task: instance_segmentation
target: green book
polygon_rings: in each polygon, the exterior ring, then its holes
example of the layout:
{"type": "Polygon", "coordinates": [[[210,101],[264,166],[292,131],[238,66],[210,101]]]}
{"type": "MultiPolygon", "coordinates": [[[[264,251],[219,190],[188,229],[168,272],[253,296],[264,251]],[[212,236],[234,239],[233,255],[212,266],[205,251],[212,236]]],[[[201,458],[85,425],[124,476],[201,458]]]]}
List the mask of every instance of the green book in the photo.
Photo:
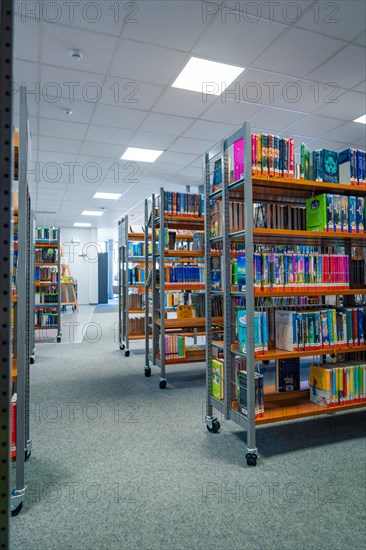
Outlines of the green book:
{"type": "Polygon", "coordinates": [[[310,178],[310,151],[304,142],[301,145],[301,155],[300,174],[300,178],[305,180],[309,180],[310,178]]]}

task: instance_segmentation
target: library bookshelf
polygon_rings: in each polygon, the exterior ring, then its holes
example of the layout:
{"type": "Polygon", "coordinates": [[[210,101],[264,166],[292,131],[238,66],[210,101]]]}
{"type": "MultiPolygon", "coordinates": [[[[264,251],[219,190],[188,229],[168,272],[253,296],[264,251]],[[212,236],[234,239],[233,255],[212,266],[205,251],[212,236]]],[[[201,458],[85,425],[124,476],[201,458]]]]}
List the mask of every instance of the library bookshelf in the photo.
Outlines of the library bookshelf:
{"type": "MultiPolygon", "coordinates": [[[[279,339],[276,310],[288,310],[303,318],[307,332],[323,311],[326,315],[343,315],[344,323],[347,315],[346,310],[357,310],[363,308],[366,295],[365,266],[366,233],[356,233],[295,229],[255,227],[255,206],[262,203],[290,207],[305,208],[306,200],[324,194],[366,198],[366,185],[337,184],[281,177],[270,177],[257,174],[252,171],[252,133],[250,124],[246,122],[243,126],[205,155],[205,249],[206,271],[207,399],[206,423],[209,432],[218,432],[221,424],[213,414],[214,409],[243,427],[247,433],[246,461],[248,465],[255,466],[259,455],[256,443],[256,428],[261,425],[358,409],[366,406],[365,399],[345,399],[324,407],[310,399],[312,387],[302,379],[300,390],[280,392],[272,385],[268,385],[264,375],[264,408],[258,413],[256,381],[261,375],[261,364],[275,361],[277,370],[279,360],[293,360],[304,357],[313,358],[318,365],[326,363],[330,370],[339,370],[340,361],[347,359],[364,364],[366,356],[366,346],[362,336],[349,340],[348,330],[339,329],[344,339],[325,345],[321,338],[308,344],[309,331],[302,336],[306,345],[291,349],[279,339]],[[325,285],[309,276],[291,287],[283,284],[265,285],[256,272],[258,256],[265,257],[267,253],[291,253],[301,248],[304,254],[333,257],[340,255],[347,266],[342,273],[336,272],[337,277],[347,275],[345,286],[328,281],[340,281],[329,275],[325,285]],[[223,300],[224,322],[224,338],[214,337],[211,306],[212,296],[219,296],[223,300]],[[230,150],[239,140],[243,140],[242,175],[234,182],[230,168],[230,150]],[[257,316],[259,311],[269,331],[267,348],[257,348],[257,316]],[[243,203],[243,226],[235,231],[230,227],[232,202],[243,203]],[[233,283],[233,265],[240,254],[244,257],[244,284],[233,283]],[[222,365],[222,375],[219,381],[222,392],[219,399],[213,392],[214,375],[213,362],[218,357],[222,365]],[[245,314],[245,351],[238,339],[238,315],[243,309],[245,314]],[[213,233],[211,216],[215,209],[222,213],[222,234],[213,233]],[[211,189],[216,162],[222,167],[221,189],[211,189]],[[362,283],[353,281],[352,260],[361,261],[362,283]],[[212,267],[219,257],[221,264],[221,279],[219,285],[212,267]],[[240,386],[238,372],[244,369],[246,385],[240,386]],[[239,404],[239,392],[245,392],[245,408],[239,404]],[[233,251],[233,247],[241,247],[239,253],[233,251]],[[244,158],[251,160],[244,165],[244,158]]],[[[328,274],[332,271],[331,265],[336,265],[329,260],[328,274]]],[[[348,367],[342,367],[343,376],[348,367]]]]}
{"type": "Polygon", "coordinates": [[[144,232],[132,232],[129,226],[128,216],[124,216],[118,223],[118,257],[119,267],[118,271],[119,305],[119,315],[118,319],[119,331],[119,345],[121,352],[122,350],[127,358],[130,354],[129,342],[135,340],[142,340],[146,337],[144,332],[145,296],[145,236],[144,232]]]}
{"type": "MultiPolygon", "coordinates": [[[[151,376],[151,364],[160,368],[160,389],[165,389],[167,384],[166,366],[170,365],[205,362],[204,348],[197,344],[199,336],[205,336],[205,318],[201,316],[193,316],[194,308],[192,304],[197,300],[203,299],[204,288],[204,265],[203,238],[204,222],[202,198],[199,194],[170,192],[161,187],[159,196],[152,195],[151,199],[145,201],[145,239],[151,233],[151,243],[150,252],[146,246],[146,269],[148,273],[146,282],[145,345],[145,376],[151,376]],[[188,337],[193,338],[193,345],[185,345],[188,337]]],[[[216,321],[221,325],[222,319],[216,321]]]]}
{"type": "Polygon", "coordinates": [[[35,251],[34,311],[35,325],[35,330],[37,334],[41,339],[48,338],[47,333],[51,331],[56,334],[56,342],[60,343],[62,338],[61,323],[61,249],[60,232],[59,228],[51,227],[36,227],[34,247],[35,251]]]}

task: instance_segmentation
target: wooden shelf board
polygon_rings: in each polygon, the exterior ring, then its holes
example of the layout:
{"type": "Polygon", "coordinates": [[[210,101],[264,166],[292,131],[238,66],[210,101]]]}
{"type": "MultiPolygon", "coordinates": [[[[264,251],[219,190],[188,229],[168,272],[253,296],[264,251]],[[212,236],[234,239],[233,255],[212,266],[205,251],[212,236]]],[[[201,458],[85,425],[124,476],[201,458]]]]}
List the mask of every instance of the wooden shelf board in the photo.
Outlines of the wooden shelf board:
{"type": "Polygon", "coordinates": [[[35,247],[38,248],[44,247],[53,248],[58,248],[58,241],[35,241],[35,247]]]}
{"type": "Polygon", "coordinates": [[[48,285],[46,286],[53,285],[58,285],[58,282],[53,282],[49,280],[43,280],[41,281],[35,281],[35,286],[39,286],[48,285]]]}
{"type": "MultiPolygon", "coordinates": [[[[254,294],[255,298],[280,297],[301,297],[306,296],[310,297],[338,295],[347,295],[366,294],[366,288],[362,288],[352,289],[349,288],[345,289],[311,289],[301,290],[295,289],[291,290],[277,289],[267,290],[263,291],[259,290],[255,290],[254,294]]],[[[231,285],[231,292],[238,293],[238,285],[231,285]]]]}
{"type": "Polygon", "coordinates": [[[198,251],[178,250],[165,250],[164,252],[164,256],[166,257],[181,258],[202,258],[204,255],[204,251],[198,251]]]}
{"type": "Polygon", "coordinates": [[[203,283],[193,283],[189,284],[179,283],[165,283],[164,288],[165,286],[165,290],[178,290],[176,291],[183,290],[204,290],[205,288],[205,284],[203,283]]]}
{"type": "MultiPolygon", "coordinates": [[[[131,334],[133,335],[129,335],[129,340],[138,340],[143,339],[145,338],[145,334],[131,334]]],[[[150,335],[149,337],[151,337],[150,335]]]]}
{"type": "MultiPolygon", "coordinates": [[[[164,360],[166,365],[171,364],[188,364],[198,362],[205,362],[206,358],[204,354],[203,354],[199,356],[190,356],[188,355],[184,358],[168,359],[164,360]]],[[[161,360],[159,354],[156,359],[161,360]]]]}
{"type": "Polygon", "coordinates": [[[127,311],[132,314],[141,313],[145,313],[145,310],[138,308],[131,308],[127,311]]]}
{"type": "MultiPolygon", "coordinates": [[[[366,345],[361,346],[338,348],[331,348],[314,350],[298,351],[289,351],[276,348],[274,349],[269,349],[268,353],[259,355],[255,355],[257,360],[271,360],[292,358],[303,357],[311,357],[313,356],[356,352],[361,351],[366,351],[366,345]]],[[[238,351],[238,344],[231,344],[231,350],[236,353],[240,354],[241,352],[238,351]]]]}
{"type": "Polygon", "coordinates": [[[58,328],[58,326],[35,326],[35,330],[57,330],[58,328]]]}
{"type": "Polygon", "coordinates": [[[53,266],[58,266],[58,262],[35,262],[35,265],[38,266],[46,266],[44,267],[53,266]]]}
{"type": "Polygon", "coordinates": [[[144,233],[128,233],[128,240],[137,240],[139,241],[144,240],[145,236],[144,233]]]}
{"type": "Polygon", "coordinates": [[[272,229],[254,228],[253,233],[255,243],[283,243],[288,244],[294,239],[303,244],[314,244],[335,242],[344,241],[342,242],[361,243],[366,243],[366,234],[332,233],[334,232],[297,230],[272,229]]]}
{"type": "MultiPolygon", "coordinates": [[[[192,328],[205,327],[206,319],[205,317],[201,317],[197,318],[175,319],[165,319],[165,329],[176,328],[192,328]]],[[[218,324],[223,325],[223,317],[212,317],[212,325],[218,324]]],[[[156,322],[157,325],[160,326],[160,318],[156,322]]]]}

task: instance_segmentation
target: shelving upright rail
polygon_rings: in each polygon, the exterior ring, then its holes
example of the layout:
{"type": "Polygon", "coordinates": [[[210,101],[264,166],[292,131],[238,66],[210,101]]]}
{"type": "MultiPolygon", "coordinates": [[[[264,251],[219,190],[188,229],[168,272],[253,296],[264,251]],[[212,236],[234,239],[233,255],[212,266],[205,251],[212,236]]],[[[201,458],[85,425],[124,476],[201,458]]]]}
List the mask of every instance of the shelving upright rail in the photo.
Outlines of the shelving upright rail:
{"type": "Polygon", "coordinates": [[[0,321],[2,328],[2,337],[0,341],[0,375],[1,379],[0,408],[1,421],[0,426],[1,440],[0,453],[0,548],[7,550],[9,546],[10,516],[10,501],[9,497],[10,477],[10,410],[11,388],[11,333],[10,326],[11,298],[11,252],[12,178],[13,156],[12,133],[12,96],[11,92],[13,80],[13,32],[14,24],[13,11],[10,2],[1,2],[0,7],[0,73],[2,77],[3,90],[0,96],[0,179],[1,185],[0,202],[1,224],[0,240],[1,244],[0,279],[0,294],[1,298],[0,321]]]}
{"type": "Polygon", "coordinates": [[[356,195],[366,197],[366,187],[332,183],[320,183],[313,181],[252,175],[251,128],[249,122],[244,125],[205,155],[205,222],[206,294],[206,331],[207,335],[206,362],[207,401],[206,422],[209,432],[219,432],[220,423],[213,413],[213,409],[219,411],[225,419],[234,421],[247,430],[246,460],[248,465],[255,466],[259,455],[256,443],[256,426],[266,424],[366,407],[364,402],[337,405],[327,408],[311,402],[309,389],[279,393],[272,387],[264,388],[264,414],[256,419],[255,412],[255,377],[256,363],[264,358],[268,361],[301,357],[321,356],[324,361],[328,354],[336,358],[346,354],[358,361],[361,354],[365,358],[366,345],[314,350],[302,350],[291,352],[279,348],[270,349],[266,355],[255,356],[254,337],[254,310],[255,300],[276,297],[311,297],[315,295],[322,297],[318,307],[326,307],[325,296],[343,297],[343,306],[355,306],[357,296],[365,298],[366,288],[316,290],[282,289],[275,292],[255,290],[254,285],[253,252],[255,244],[283,244],[342,247],[349,256],[355,246],[366,247],[366,234],[355,234],[261,228],[253,228],[253,198],[256,203],[265,202],[295,202],[304,204],[306,199],[321,193],[341,193],[348,196],[356,195]],[[234,242],[245,243],[246,287],[244,293],[231,286],[230,259],[230,244],[234,242]],[[240,356],[246,362],[247,382],[247,415],[241,414],[235,404],[235,383],[232,379],[232,369],[235,356],[240,356]],[[245,170],[243,179],[229,183],[227,149],[239,139],[244,139],[244,152],[245,170]],[[247,351],[245,355],[238,350],[238,344],[235,340],[236,332],[234,326],[235,310],[233,301],[235,297],[245,298],[246,320],[246,339],[247,351]],[[220,349],[223,354],[224,370],[224,399],[220,400],[212,395],[212,346],[220,349]],[[221,241],[223,258],[222,291],[212,291],[212,285],[210,265],[211,259],[211,244],[221,241]],[[213,341],[211,299],[214,294],[222,295],[224,304],[224,341],[213,341]],[[237,233],[230,233],[229,216],[229,199],[244,201],[245,230],[237,233]],[[211,200],[223,200],[223,237],[210,238],[210,204],[211,200]],[[223,184],[221,190],[211,193],[212,164],[216,158],[221,158],[223,184]]]}
{"type": "MultiPolygon", "coordinates": [[[[196,292],[204,290],[204,283],[194,282],[166,282],[165,269],[167,265],[178,262],[187,263],[203,258],[203,252],[190,250],[167,250],[168,243],[165,242],[165,229],[196,231],[203,231],[204,226],[203,219],[198,217],[171,214],[165,212],[165,188],[160,188],[159,201],[153,193],[151,200],[151,216],[149,212],[149,201],[145,201],[145,252],[148,248],[147,244],[148,232],[151,228],[152,248],[150,255],[146,252],[145,261],[146,269],[151,260],[151,280],[146,291],[146,304],[149,304],[149,290],[151,286],[152,300],[152,318],[150,319],[149,309],[146,305],[145,322],[145,335],[152,334],[152,346],[151,353],[149,339],[146,335],[145,374],[148,378],[151,374],[150,363],[160,368],[161,373],[159,385],[160,389],[165,389],[167,384],[166,371],[166,366],[170,364],[184,364],[205,361],[204,350],[196,349],[195,353],[186,352],[186,357],[166,358],[165,338],[167,335],[190,336],[194,337],[194,343],[197,343],[197,331],[205,327],[205,317],[185,318],[168,318],[165,297],[166,293],[172,290],[179,292],[196,292]],[[157,265],[159,265],[159,278],[157,278],[157,265]],[[159,237],[157,240],[157,230],[159,230],[159,237]]],[[[217,323],[222,320],[214,319],[217,323]]]]}
{"type": "Polygon", "coordinates": [[[119,344],[120,350],[124,350],[126,358],[130,355],[129,344],[129,291],[128,268],[128,216],[124,216],[118,223],[118,229],[119,279],[119,344]]]}
{"type": "Polygon", "coordinates": [[[30,253],[28,259],[29,264],[28,268],[29,274],[28,280],[29,284],[29,323],[30,345],[30,364],[35,364],[35,354],[36,350],[35,343],[35,318],[34,314],[35,306],[35,287],[34,283],[35,263],[35,219],[33,211],[30,204],[30,215],[29,219],[30,221],[28,233],[29,237],[30,249],[30,253]]]}

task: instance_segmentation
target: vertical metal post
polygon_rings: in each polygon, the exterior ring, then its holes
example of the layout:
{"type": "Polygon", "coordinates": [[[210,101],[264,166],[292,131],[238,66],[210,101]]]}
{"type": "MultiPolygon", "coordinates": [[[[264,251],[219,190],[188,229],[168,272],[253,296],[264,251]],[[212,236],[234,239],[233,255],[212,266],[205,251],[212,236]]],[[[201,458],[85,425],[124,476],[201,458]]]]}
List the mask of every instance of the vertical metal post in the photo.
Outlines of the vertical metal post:
{"type": "Polygon", "coordinates": [[[62,298],[61,293],[61,241],[60,228],[58,228],[58,240],[57,244],[58,248],[58,286],[57,284],[58,292],[58,297],[57,314],[58,318],[57,335],[57,342],[61,342],[62,335],[61,312],[61,302],[62,298]]]}
{"type": "Polygon", "coordinates": [[[212,385],[212,308],[211,293],[212,289],[211,274],[211,253],[210,230],[210,161],[208,153],[206,153],[204,159],[205,170],[204,174],[205,196],[204,206],[205,212],[204,222],[205,244],[205,263],[206,267],[205,272],[205,286],[206,290],[205,297],[206,335],[206,417],[212,420],[213,407],[210,401],[212,385]]]}
{"type": "Polygon", "coordinates": [[[244,206],[245,228],[246,277],[246,316],[247,346],[246,368],[247,372],[247,392],[248,414],[247,447],[247,452],[257,454],[255,431],[255,357],[254,334],[254,279],[253,258],[254,250],[253,227],[253,203],[252,180],[251,151],[251,125],[247,121],[243,126],[245,174],[244,177],[244,206]]]}
{"type": "Polygon", "coordinates": [[[159,283],[160,305],[160,349],[161,371],[161,379],[166,380],[166,373],[165,362],[166,358],[165,353],[165,238],[164,231],[165,227],[164,220],[164,215],[165,193],[163,188],[160,188],[160,197],[159,220],[159,225],[160,229],[159,236],[159,283]]]}
{"type": "Polygon", "coordinates": [[[122,238],[121,232],[122,234],[122,220],[119,220],[118,223],[118,342],[121,348],[123,339],[122,332],[122,309],[123,305],[122,300],[122,244],[121,242],[122,238]]]}
{"type": "Polygon", "coordinates": [[[126,347],[125,356],[129,350],[129,264],[128,259],[129,261],[128,242],[128,216],[126,215],[124,219],[125,233],[124,244],[123,242],[124,250],[124,258],[125,262],[124,266],[125,270],[125,305],[124,309],[125,321],[125,339],[126,347]]]}
{"type": "Polygon", "coordinates": [[[157,299],[158,297],[156,284],[157,280],[156,273],[156,206],[155,193],[152,196],[152,217],[151,215],[152,225],[152,324],[153,356],[153,364],[156,364],[156,357],[158,353],[158,332],[156,323],[157,317],[157,310],[158,306],[157,299]]]}
{"type": "Polygon", "coordinates": [[[231,270],[230,247],[230,228],[229,205],[229,193],[228,184],[229,180],[228,167],[228,159],[224,140],[221,145],[221,159],[223,179],[222,186],[223,238],[222,276],[223,296],[224,324],[224,363],[225,367],[224,390],[224,400],[226,418],[231,407],[232,395],[232,373],[231,365],[232,361],[231,350],[231,304],[230,285],[231,279],[230,274],[231,270]]]}
{"type": "Polygon", "coordinates": [[[30,224],[30,296],[29,321],[30,343],[30,354],[31,352],[30,361],[32,365],[35,361],[35,319],[34,315],[35,305],[35,286],[34,282],[35,266],[35,248],[34,237],[35,221],[33,211],[31,211],[30,224]]]}
{"type": "Polygon", "coordinates": [[[148,199],[145,199],[144,216],[144,225],[145,261],[145,325],[145,369],[149,367],[149,345],[150,341],[149,336],[149,288],[147,282],[148,282],[149,260],[149,246],[148,237],[149,233],[148,220],[148,199]]]}
{"type": "Polygon", "coordinates": [[[13,169],[12,116],[12,96],[11,92],[13,80],[13,10],[10,2],[0,2],[0,72],[2,76],[2,86],[0,98],[0,180],[1,184],[0,195],[0,241],[1,245],[0,256],[0,295],[1,299],[0,316],[1,329],[0,350],[0,373],[1,381],[0,404],[0,438],[2,443],[0,448],[0,548],[8,550],[9,546],[9,530],[10,516],[9,512],[10,452],[10,415],[11,383],[11,338],[10,321],[11,299],[11,202],[12,196],[11,189],[13,169]]]}

